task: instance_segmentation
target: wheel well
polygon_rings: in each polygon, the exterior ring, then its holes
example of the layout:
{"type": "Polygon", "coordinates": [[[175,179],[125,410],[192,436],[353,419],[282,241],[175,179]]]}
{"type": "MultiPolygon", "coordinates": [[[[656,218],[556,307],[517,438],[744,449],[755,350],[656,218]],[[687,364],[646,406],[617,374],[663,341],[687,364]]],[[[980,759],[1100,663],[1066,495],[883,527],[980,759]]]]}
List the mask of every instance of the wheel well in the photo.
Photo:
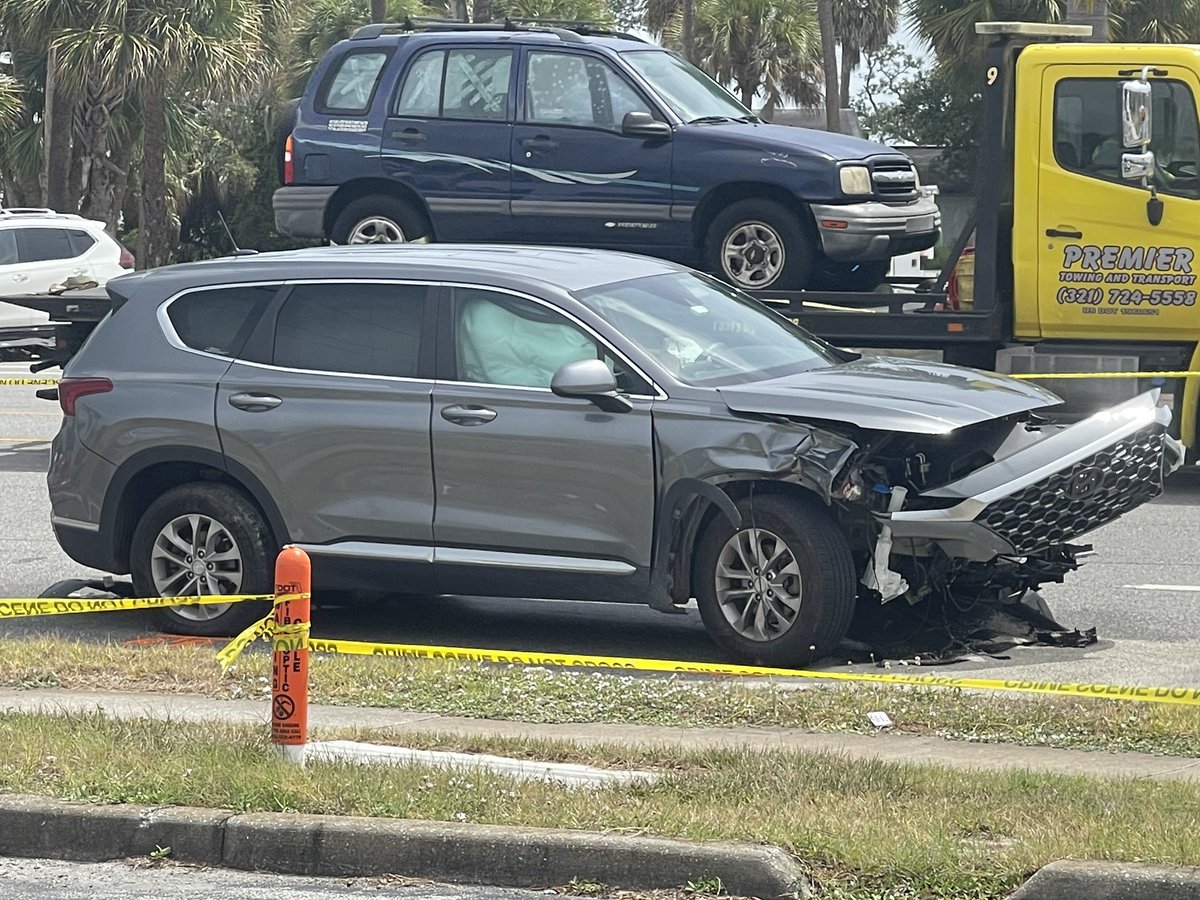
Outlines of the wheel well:
{"type": "Polygon", "coordinates": [[[135,473],[125,485],[118,502],[113,523],[113,541],[114,559],[119,565],[119,571],[128,572],[130,545],[138,523],[150,505],[165,492],[180,485],[197,482],[212,482],[226,485],[242,493],[260,512],[275,543],[279,542],[277,516],[273,517],[263,506],[253,492],[228,473],[210,465],[194,462],[174,461],[153,464],[135,473]]]}
{"type": "Polygon", "coordinates": [[[326,236],[330,235],[337,219],[349,204],[364,197],[375,195],[389,196],[408,203],[421,212],[432,229],[432,219],[425,203],[416,192],[404,185],[390,180],[379,178],[369,178],[350,181],[339,187],[327,204],[323,225],[326,236]]]}
{"type": "MultiPolygon", "coordinates": [[[[677,603],[685,602],[695,595],[695,583],[697,557],[694,549],[697,541],[712,520],[722,514],[715,504],[703,498],[698,498],[698,502],[692,503],[686,510],[676,526],[672,542],[672,593],[677,603]]],[[[717,486],[735,502],[751,495],[760,496],[765,495],[786,496],[798,502],[815,504],[825,508],[829,505],[811,489],[796,483],[765,479],[744,479],[725,482],[717,486]]]]}
{"type": "Polygon", "coordinates": [[[789,191],[778,186],[759,182],[733,182],[720,185],[705,196],[701,201],[692,217],[693,239],[697,247],[703,247],[709,227],[717,215],[732,203],[748,199],[759,199],[782,203],[797,215],[804,228],[811,229],[812,224],[811,213],[807,205],[789,191]]]}

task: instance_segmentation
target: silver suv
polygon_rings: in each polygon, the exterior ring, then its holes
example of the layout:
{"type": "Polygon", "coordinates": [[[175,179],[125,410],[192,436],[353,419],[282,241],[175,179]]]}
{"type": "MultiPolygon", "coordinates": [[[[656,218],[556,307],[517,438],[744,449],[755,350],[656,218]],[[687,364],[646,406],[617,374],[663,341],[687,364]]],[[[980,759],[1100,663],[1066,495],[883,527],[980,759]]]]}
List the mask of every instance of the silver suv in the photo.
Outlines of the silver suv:
{"type": "MultiPolygon", "coordinates": [[[[694,597],[712,638],[738,660],[780,665],[804,664],[833,650],[845,633],[856,603],[955,597],[1002,602],[1075,568],[1076,538],[1155,496],[1182,456],[1152,392],[1071,427],[1051,425],[1031,413],[1059,402],[1041,388],[981,371],[895,359],[863,359],[830,347],[730,287],[675,264],[610,252],[535,248],[410,245],[316,249],[196,263],[124,276],[108,283],[114,310],[68,365],[58,391],[64,415],[48,475],[56,538],[80,564],[131,575],[138,595],[270,591],[276,550],[291,542],[313,554],[316,588],[630,601],[671,612],[694,597]]],[[[244,604],[185,607],[156,613],[167,630],[208,635],[229,633],[260,613],[244,604]]]]}

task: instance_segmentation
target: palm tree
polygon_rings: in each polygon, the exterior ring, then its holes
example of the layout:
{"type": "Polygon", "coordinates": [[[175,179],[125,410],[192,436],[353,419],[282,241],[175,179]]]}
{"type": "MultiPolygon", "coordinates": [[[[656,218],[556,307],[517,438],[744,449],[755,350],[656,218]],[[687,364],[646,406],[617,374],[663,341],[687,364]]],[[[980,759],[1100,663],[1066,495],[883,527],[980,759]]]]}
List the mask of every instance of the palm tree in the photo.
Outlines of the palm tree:
{"type": "Polygon", "coordinates": [[[820,43],[814,0],[699,0],[696,7],[696,63],[721,83],[731,85],[746,106],[752,107],[757,96],[764,97],[763,114],[767,118],[788,99],[811,104],[818,95],[815,85],[820,79],[820,43]]]}
{"type": "Polygon", "coordinates": [[[235,91],[261,63],[263,10],[252,0],[100,0],[91,21],[63,29],[51,43],[63,72],[75,74],[77,89],[88,73],[104,73],[105,84],[141,102],[142,146],[138,262],[151,267],[167,263],[174,241],[175,229],[169,211],[166,176],[168,97],[177,92],[206,98],[235,91]]]}
{"type": "Polygon", "coordinates": [[[829,132],[840,132],[840,105],[838,97],[838,79],[833,6],[834,0],[817,0],[821,50],[821,57],[825,90],[826,127],[829,132]]]}
{"type": "Polygon", "coordinates": [[[11,75],[0,75],[0,131],[7,131],[17,126],[20,121],[22,111],[24,107],[22,96],[22,88],[20,82],[11,75]]]}
{"type": "Polygon", "coordinates": [[[1126,0],[1107,4],[1110,8],[1110,17],[1115,40],[1135,42],[1162,43],[1185,43],[1200,40],[1200,2],[1193,0],[1126,0]]]}
{"type": "MultiPolygon", "coordinates": [[[[330,47],[339,41],[348,38],[358,28],[374,20],[373,0],[311,0],[295,12],[293,20],[290,69],[292,90],[297,91],[302,89],[313,69],[330,47]]],[[[382,21],[400,22],[411,16],[431,15],[432,10],[419,0],[388,0],[382,21]]]]}
{"type": "Polygon", "coordinates": [[[863,54],[876,53],[885,46],[897,28],[900,0],[833,0],[833,26],[841,49],[839,95],[841,108],[850,108],[849,96],[851,75],[860,62],[863,54]]]}

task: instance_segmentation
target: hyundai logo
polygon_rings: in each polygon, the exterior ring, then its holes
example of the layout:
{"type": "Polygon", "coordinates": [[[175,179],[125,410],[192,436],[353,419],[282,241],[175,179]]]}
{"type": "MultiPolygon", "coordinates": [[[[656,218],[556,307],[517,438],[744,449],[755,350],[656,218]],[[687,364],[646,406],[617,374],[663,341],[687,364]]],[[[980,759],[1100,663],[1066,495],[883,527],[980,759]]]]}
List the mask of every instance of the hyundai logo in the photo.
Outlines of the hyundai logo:
{"type": "Polygon", "coordinates": [[[1080,470],[1071,477],[1066,488],[1066,493],[1069,498],[1075,500],[1083,500],[1095,494],[1101,486],[1103,479],[1103,472],[1100,468],[1091,467],[1080,470]]]}

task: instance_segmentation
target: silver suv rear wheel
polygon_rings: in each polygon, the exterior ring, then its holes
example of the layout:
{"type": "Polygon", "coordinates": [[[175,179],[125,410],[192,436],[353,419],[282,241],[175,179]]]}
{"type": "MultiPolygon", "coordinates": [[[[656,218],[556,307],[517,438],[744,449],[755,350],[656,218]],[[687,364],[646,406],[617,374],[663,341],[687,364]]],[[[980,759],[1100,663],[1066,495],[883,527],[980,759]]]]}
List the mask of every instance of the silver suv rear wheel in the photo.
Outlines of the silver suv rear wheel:
{"type": "MultiPolygon", "coordinates": [[[[161,596],[238,594],[242,592],[243,564],[241,549],[229,529],[215,518],[195,513],[174,518],[162,528],[154,543],[151,561],[151,572],[156,593],[161,596]]],[[[184,619],[204,621],[218,617],[230,609],[231,604],[204,604],[176,608],[175,613],[184,619]]]]}

